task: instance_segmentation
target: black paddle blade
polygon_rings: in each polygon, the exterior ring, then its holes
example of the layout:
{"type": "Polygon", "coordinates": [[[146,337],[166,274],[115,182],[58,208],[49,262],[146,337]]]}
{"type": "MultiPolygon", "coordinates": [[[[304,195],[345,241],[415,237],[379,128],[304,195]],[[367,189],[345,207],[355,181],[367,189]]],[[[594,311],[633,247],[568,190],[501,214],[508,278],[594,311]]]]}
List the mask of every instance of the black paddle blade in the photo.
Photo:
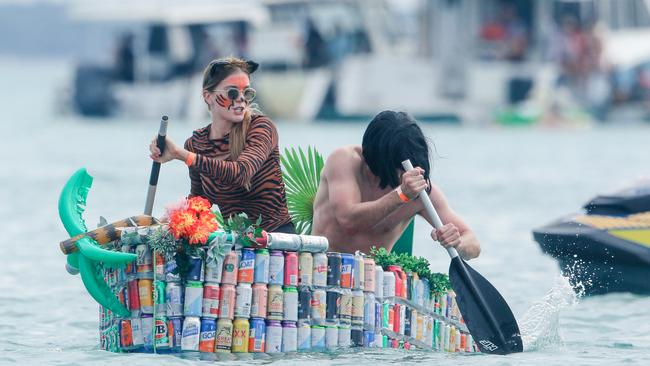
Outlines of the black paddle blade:
{"type": "Polygon", "coordinates": [[[518,325],[509,306],[492,284],[459,257],[454,257],[451,262],[449,270],[449,276],[452,287],[456,294],[456,301],[468,329],[481,352],[491,354],[506,354],[524,351],[518,325]]]}

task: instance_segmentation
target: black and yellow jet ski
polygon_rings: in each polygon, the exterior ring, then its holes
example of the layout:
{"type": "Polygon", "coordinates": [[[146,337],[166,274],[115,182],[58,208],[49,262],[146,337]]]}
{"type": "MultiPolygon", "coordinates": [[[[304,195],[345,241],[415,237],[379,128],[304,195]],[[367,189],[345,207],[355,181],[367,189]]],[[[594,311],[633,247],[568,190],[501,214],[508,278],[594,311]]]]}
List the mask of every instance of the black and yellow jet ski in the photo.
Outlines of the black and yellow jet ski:
{"type": "Polygon", "coordinates": [[[533,230],[534,239],[538,242],[543,252],[557,259],[563,274],[567,276],[576,290],[592,295],[614,292],[628,292],[640,294],[650,294],[650,181],[609,195],[598,196],[583,206],[585,213],[569,215],[538,229],[533,230]]]}

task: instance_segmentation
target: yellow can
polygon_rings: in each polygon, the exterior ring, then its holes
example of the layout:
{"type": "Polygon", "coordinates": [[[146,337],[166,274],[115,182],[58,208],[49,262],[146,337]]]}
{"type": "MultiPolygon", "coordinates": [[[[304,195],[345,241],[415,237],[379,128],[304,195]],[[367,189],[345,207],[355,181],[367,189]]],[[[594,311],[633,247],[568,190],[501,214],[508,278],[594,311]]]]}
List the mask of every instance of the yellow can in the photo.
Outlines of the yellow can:
{"type": "Polygon", "coordinates": [[[246,318],[236,318],[233,324],[232,347],[232,353],[248,353],[249,329],[249,320],[246,318]]]}

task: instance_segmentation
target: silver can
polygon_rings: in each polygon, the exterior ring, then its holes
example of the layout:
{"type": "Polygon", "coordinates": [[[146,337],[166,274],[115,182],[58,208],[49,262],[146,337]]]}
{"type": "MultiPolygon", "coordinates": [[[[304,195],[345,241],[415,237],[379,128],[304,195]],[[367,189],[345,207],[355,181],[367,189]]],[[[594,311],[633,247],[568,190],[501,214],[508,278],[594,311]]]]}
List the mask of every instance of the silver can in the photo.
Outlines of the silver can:
{"type": "Polygon", "coordinates": [[[283,308],[283,320],[290,322],[296,322],[298,319],[298,293],[296,287],[285,287],[283,293],[284,291],[283,308]]]}
{"type": "Polygon", "coordinates": [[[252,295],[252,289],[251,284],[245,283],[240,283],[236,288],[235,314],[235,317],[246,318],[250,318],[252,295]]]}
{"type": "Polygon", "coordinates": [[[339,326],[338,333],[338,339],[339,347],[345,348],[349,348],[351,345],[351,328],[348,326],[339,326]]]}
{"type": "Polygon", "coordinates": [[[283,329],[280,322],[272,320],[268,320],[266,328],[266,336],[265,353],[278,353],[282,351],[282,337],[283,329]]]}
{"type": "Polygon", "coordinates": [[[318,253],[319,252],[327,252],[329,246],[327,238],[323,236],[301,235],[300,234],[301,244],[299,251],[304,252],[318,253]]]}
{"type": "Polygon", "coordinates": [[[183,324],[181,344],[181,351],[198,351],[200,338],[200,321],[199,317],[193,317],[189,316],[184,318],[183,324]]]}
{"type": "Polygon", "coordinates": [[[375,298],[374,294],[370,292],[366,292],[364,295],[364,310],[363,329],[367,331],[375,331],[375,298]]]}
{"type": "Polygon", "coordinates": [[[324,323],[326,315],[326,303],[327,305],[326,296],[326,291],[322,289],[314,289],[312,293],[312,297],[310,306],[311,308],[311,318],[314,323],[319,325],[324,323]]]}
{"type": "Polygon", "coordinates": [[[377,299],[381,299],[385,296],[383,294],[384,272],[382,267],[378,265],[375,265],[374,269],[375,281],[375,295],[377,299]]]}
{"type": "Polygon", "coordinates": [[[352,281],[352,288],[356,290],[363,290],[365,285],[365,268],[364,257],[358,250],[354,256],[354,261],[352,281]]]}
{"type": "Polygon", "coordinates": [[[301,286],[312,286],[313,268],[313,258],[311,253],[305,252],[301,252],[299,256],[299,271],[298,284],[301,286]]]}
{"type": "Polygon", "coordinates": [[[279,233],[268,233],[268,242],[267,246],[269,250],[294,251],[298,251],[301,245],[301,241],[300,236],[295,234],[279,233]]]}
{"type": "Polygon", "coordinates": [[[339,331],[338,326],[334,325],[327,325],[325,329],[325,344],[327,349],[334,349],[338,347],[338,343],[339,331]]]}
{"type": "Polygon", "coordinates": [[[297,351],[297,328],[295,322],[290,322],[284,321],[282,329],[282,352],[293,352],[297,351]]]}
{"type": "Polygon", "coordinates": [[[308,321],[299,321],[297,327],[297,350],[307,350],[311,349],[311,327],[308,321]]]}
{"type": "Polygon", "coordinates": [[[327,287],[327,273],[328,259],[326,253],[314,253],[313,256],[313,269],[312,278],[313,286],[322,288],[327,287]]]}
{"type": "Polygon", "coordinates": [[[206,260],[205,267],[205,271],[204,278],[205,282],[221,283],[222,274],[223,270],[223,258],[216,257],[213,261],[207,262],[206,260]]]}
{"type": "Polygon", "coordinates": [[[358,290],[354,290],[352,293],[352,307],[351,322],[352,326],[362,327],[364,320],[364,295],[362,291],[358,290]]]}
{"type": "Polygon", "coordinates": [[[386,298],[386,297],[390,298],[395,296],[395,276],[393,272],[388,271],[383,273],[383,297],[386,298]]]}
{"type": "Polygon", "coordinates": [[[174,317],[183,316],[183,290],[182,286],[178,283],[172,282],[167,282],[166,289],[165,288],[166,296],[166,315],[169,317],[174,317]]]}
{"type": "Polygon", "coordinates": [[[149,247],[145,244],[137,244],[135,252],[137,256],[136,259],[136,265],[148,265],[152,264],[152,254],[150,249],[149,251],[149,247]]]}

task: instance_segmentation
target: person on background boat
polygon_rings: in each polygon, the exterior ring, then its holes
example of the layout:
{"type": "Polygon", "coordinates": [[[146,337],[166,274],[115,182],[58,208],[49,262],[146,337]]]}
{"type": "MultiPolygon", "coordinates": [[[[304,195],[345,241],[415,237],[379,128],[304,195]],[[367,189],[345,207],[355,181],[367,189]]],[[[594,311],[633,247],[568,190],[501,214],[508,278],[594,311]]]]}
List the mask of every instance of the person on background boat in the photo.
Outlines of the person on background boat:
{"type": "Polygon", "coordinates": [[[195,130],[182,148],[176,145],[167,137],[165,150],[162,156],[154,138],[150,146],[151,158],[157,162],[164,163],[174,159],[187,163],[191,183],[190,196],[203,196],[218,205],[224,218],[243,212],[253,221],[262,216],[262,228],[267,231],[293,233],[295,230],[287,209],[285,189],[280,166],[277,130],[272,121],[260,113],[252,102],[256,92],[250,85],[250,76],[258,67],[257,63],[236,58],[211,60],[204,72],[202,95],[211,115],[211,123],[205,127],[195,130]]]}
{"type": "Polygon", "coordinates": [[[359,250],[368,253],[372,246],[383,247],[390,251],[415,215],[420,215],[433,224],[418,196],[419,192],[426,190],[444,226],[431,232],[431,237],[443,246],[456,248],[464,259],[476,258],[480,252],[480,245],[472,230],[465,222],[449,205],[442,191],[429,181],[430,167],[428,143],[416,121],[405,112],[383,111],[373,118],[365,131],[361,146],[345,146],[334,150],[327,160],[321,174],[321,179],[314,203],[314,216],[312,234],[328,237],[331,251],[352,252],[359,250]],[[401,162],[409,158],[416,169],[404,173],[401,162]]]}

